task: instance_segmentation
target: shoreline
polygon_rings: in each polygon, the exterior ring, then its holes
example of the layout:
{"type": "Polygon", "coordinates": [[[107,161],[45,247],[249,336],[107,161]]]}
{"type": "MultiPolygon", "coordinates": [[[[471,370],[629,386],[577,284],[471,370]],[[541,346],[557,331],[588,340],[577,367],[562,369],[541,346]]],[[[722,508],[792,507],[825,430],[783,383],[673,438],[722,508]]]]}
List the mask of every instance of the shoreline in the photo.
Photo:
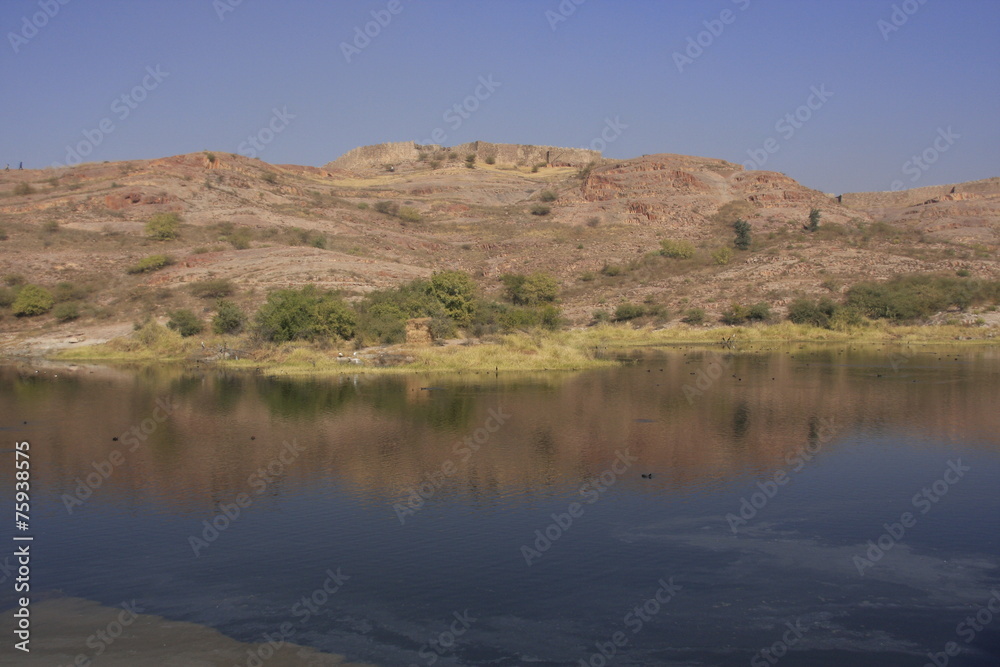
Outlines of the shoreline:
{"type": "Polygon", "coordinates": [[[760,345],[774,346],[809,343],[865,345],[870,344],[911,345],[1000,345],[1000,335],[995,327],[972,327],[957,325],[892,325],[880,323],[841,332],[785,322],[747,326],[694,327],[683,325],[658,329],[608,325],[561,331],[506,334],[484,341],[474,339],[450,341],[442,345],[422,346],[394,345],[354,350],[345,343],[339,349],[329,344],[295,343],[251,347],[248,338],[230,337],[183,339],[170,331],[151,342],[141,343],[128,336],[97,344],[16,357],[3,354],[0,359],[43,359],[54,362],[128,364],[203,364],[209,367],[274,376],[295,376],[461,372],[475,373],[576,371],[617,366],[625,361],[607,356],[612,353],[690,348],[728,349],[736,353],[758,351],[760,345]]]}

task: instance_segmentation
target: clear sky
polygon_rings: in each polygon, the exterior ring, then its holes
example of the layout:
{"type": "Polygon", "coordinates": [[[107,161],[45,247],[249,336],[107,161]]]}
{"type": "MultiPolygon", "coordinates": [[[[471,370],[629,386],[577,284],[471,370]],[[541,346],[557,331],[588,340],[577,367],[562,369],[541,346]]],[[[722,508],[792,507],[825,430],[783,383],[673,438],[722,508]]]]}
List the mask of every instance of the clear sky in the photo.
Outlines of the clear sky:
{"type": "Polygon", "coordinates": [[[57,163],[152,158],[204,150],[252,154],[268,162],[322,165],[355,146],[388,141],[441,139],[446,146],[473,140],[603,148],[606,157],[623,158],[662,152],[721,158],[784,173],[809,186],[832,193],[949,183],[1000,176],[1000,0],[207,0],[0,0],[0,162],[40,169],[57,163]]]}

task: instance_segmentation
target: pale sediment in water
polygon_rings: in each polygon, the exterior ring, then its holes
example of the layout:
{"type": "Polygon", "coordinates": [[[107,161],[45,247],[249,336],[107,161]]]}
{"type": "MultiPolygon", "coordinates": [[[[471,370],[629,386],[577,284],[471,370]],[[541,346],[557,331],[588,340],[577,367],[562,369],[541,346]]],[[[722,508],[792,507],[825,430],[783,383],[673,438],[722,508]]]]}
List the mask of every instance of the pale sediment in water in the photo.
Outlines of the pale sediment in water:
{"type": "MultiPolygon", "coordinates": [[[[30,607],[31,629],[30,653],[14,649],[12,641],[5,641],[0,651],[0,663],[11,665],[64,665],[87,664],[111,667],[134,667],[138,665],[199,666],[265,665],[269,667],[314,666],[361,667],[360,663],[347,663],[344,657],[286,642],[274,651],[267,643],[245,643],[229,637],[210,627],[188,622],[175,621],[149,614],[132,614],[121,607],[111,607],[83,598],[63,597],[33,603],[30,607]],[[82,655],[89,661],[74,662],[82,655]]],[[[11,613],[4,613],[6,627],[12,619],[11,613]]],[[[275,628],[271,635],[279,636],[279,629],[275,628]]],[[[8,629],[3,635],[14,637],[8,629]]]]}

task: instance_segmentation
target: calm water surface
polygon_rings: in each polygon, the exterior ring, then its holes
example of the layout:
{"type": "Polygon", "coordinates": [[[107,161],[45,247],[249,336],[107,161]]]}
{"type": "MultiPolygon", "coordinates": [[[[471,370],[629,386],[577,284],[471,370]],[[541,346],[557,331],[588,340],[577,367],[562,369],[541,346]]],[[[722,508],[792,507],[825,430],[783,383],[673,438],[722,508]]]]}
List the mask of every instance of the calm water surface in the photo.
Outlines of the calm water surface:
{"type": "MultiPolygon", "coordinates": [[[[358,662],[400,665],[923,665],[953,641],[962,651],[949,665],[1000,665],[1000,350],[996,348],[868,348],[791,346],[766,352],[657,351],[623,367],[586,373],[278,379],[201,369],[48,368],[15,364],[0,368],[0,414],[5,438],[0,499],[11,508],[14,441],[30,441],[34,484],[32,590],[40,599],[70,596],[113,606],[135,598],[146,613],[214,628],[244,643],[287,628],[291,641],[358,662]]],[[[14,605],[10,580],[4,575],[0,606],[14,605]]],[[[17,663],[6,638],[0,659],[17,663]]],[[[107,652],[130,650],[124,637],[107,652]]]]}

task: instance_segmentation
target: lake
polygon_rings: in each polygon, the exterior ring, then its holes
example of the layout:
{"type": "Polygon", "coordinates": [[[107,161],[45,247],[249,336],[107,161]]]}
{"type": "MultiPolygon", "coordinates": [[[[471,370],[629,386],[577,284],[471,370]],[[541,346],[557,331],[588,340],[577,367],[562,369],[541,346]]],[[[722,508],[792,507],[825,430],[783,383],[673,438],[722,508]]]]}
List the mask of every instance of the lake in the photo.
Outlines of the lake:
{"type": "Polygon", "coordinates": [[[1000,655],[1000,348],[993,346],[860,347],[798,344],[754,350],[654,350],[629,356],[620,367],[576,373],[355,376],[287,379],[198,367],[126,367],[11,364],[0,367],[5,535],[13,533],[15,442],[31,443],[31,654],[13,649],[14,547],[2,550],[3,663],[7,664],[133,664],[269,665],[361,663],[383,665],[998,665],[1000,655]]]}

